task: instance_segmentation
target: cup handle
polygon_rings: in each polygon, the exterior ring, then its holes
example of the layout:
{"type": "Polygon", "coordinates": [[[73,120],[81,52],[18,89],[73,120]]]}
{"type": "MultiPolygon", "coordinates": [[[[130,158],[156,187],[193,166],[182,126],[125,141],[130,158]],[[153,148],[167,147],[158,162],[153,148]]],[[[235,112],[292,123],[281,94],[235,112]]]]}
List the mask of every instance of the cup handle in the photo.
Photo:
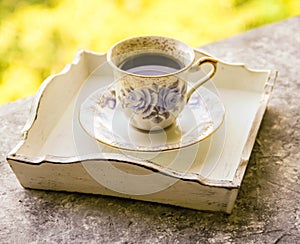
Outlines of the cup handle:
{"type": "Polygon", "coordinates": [[[195,72],[200,70],[200,66],[205,63],[210,63],[212,66],[212,68],[208,74],[207,74],[202,78],[193,84],[191,88],[188,90],[187,95],[187,101],[188,101],[193,93],[202,85],[215,75],[215,74],[217,70],[217,60],[211,57],[202,57],[195,62],[189,70],[191,72],[195,72]]]}

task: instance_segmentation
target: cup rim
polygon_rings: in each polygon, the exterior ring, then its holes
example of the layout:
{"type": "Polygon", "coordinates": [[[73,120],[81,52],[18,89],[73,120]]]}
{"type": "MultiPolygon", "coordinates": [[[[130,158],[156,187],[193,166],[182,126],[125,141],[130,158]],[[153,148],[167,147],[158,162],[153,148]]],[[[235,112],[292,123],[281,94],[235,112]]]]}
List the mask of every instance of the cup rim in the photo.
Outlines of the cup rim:
{"type": "Polygon", "coordinates": [[[106,55],[107,61],[113,68],[124,74],[142,78],[156,78],[172,76],[181,73],[185,71],[194,63],[195,59],[195,54],[194,49],[185,43],[177,39],[169,37],[164,36],[152,35],[145,35],[141,36],[137,36],[128,38],[121,40],[113,45],[108,51],[106,55]],[[169,73],[161,75],[144,75],[132,73],[127,71],[120,68],[112,61],[111,56],[113,49],[117,46],[126,41],[128,41],[140,38],[146,38],[144,37],[151,38],[162,38],[170,40],[175,41],[183,45],[187,48],[188,48],[192,55],[192,58],[190,62],[182,68],[181,69],[174,72],[169,73]]]}

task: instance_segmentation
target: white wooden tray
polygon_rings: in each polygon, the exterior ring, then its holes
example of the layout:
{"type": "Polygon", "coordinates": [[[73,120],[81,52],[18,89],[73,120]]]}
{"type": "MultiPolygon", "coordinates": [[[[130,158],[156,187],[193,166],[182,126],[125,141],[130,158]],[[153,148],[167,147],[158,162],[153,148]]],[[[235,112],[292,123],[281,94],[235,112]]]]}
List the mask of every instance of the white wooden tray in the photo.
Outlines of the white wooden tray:
{"type": "MultiPolygon", "coordinates": [[[[220,61],[217,73],[212,82],[205,86],[211,90],[216,86],[226,111],[225,119],[222,125],[213,135],[198,143],[178,150],[162,152],[131,152],[115,149],[100,143],[92,138],[83,130],[78,121],[78,112],[81,104],[91,93],[113,82],[112,72],[106,61],[106,55],[87,51],[80,51],[72,64],[67,66],[61,73],[51,76],[43,82],[34,99],[29,119],[24,129],[23,139],[7,157],[9,163],[22,186],[27,188],[89,193],[115,196],[169,204],[201,210],[221,211],[230,213],[234,205],[260,124],[278,72],[265,70],[251,70],[241,64],[230,64],[220,61]]],[[[198,57],[208,55],[196,50],[198,57]]]]}

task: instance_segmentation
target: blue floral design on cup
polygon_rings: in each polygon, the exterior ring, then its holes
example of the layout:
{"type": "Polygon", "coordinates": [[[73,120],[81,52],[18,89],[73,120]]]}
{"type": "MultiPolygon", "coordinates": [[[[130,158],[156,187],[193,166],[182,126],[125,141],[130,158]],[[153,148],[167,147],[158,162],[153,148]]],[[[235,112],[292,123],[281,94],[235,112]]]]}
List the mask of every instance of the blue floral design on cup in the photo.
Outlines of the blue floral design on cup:
{"type": "Polygon", "coordinates": [[[185,98],[186,86],[185,82],[181,82],[177,81],[168,86],[159,86],[154,84],[150,87],[143,87],[139,89],[135,89],[131,88],[130,89],[122,90],[122,94],[126,95],[126,99],[124,99],[122,104],[124,108],[128,109],[132,112],[137,115],[142,115],[143,120],[151,120],[153,123],[158,124],[164,120],[168,119],[171,116],[176,117],[182,109],[185,103],[185,98]]]}
{"type": "Polygon", "coordinates": [[[130,110],[136,114],[140,113],[140,112],[144,114],[148,112],[152,109],[153,105],[156,104],[157,97],[156,97],[154,92],[151,89],[147,88],[143,88],[145,89],[134,90],[130,91],[127,96],[126,99],[126,105],[130,110]]]}
{"type": "Polygon", "coordinates": [[[174,110],[177,108],[177,104],[183,99],[178,88],[173,88],[161,87],[163,88],[159,89],[157,107],[159,111],[163,111],[174,110]]]}

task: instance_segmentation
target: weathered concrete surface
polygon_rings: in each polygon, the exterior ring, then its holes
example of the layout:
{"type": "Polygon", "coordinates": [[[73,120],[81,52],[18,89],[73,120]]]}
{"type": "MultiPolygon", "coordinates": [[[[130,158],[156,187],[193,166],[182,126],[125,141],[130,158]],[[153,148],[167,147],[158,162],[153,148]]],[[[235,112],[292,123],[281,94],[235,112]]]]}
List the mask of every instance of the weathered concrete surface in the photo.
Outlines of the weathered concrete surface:
{"type": "Polygon", "coordinates": [[[264,117],[234,210],[230,216],[220,213],[209,213],[150,203],[106,197],[77,194],[26,190],[22,188],[5,160],[5,155],[16,145],[29,112],[30,98],[1,106],[0,113],[0,243],[7,243],[120,243],[300,243],[300,152],[299,148],[300,124],[300,16],[269,26],[261,28],[204,47],[201,49],[226,61],[247,63],[249,67],[258,68],[279,69],[279,76],[268,109],[264,117]]]}

